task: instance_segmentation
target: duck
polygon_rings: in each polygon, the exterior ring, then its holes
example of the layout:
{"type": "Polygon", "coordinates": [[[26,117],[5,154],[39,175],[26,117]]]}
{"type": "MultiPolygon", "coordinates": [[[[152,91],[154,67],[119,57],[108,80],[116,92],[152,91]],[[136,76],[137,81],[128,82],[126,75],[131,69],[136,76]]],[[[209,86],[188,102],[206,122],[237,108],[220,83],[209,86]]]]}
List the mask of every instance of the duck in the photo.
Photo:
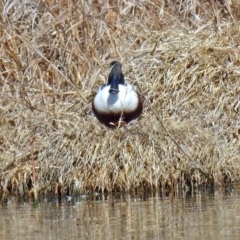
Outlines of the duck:
{"type": "Polygon", "coordinates": [[[143,101],[141,96],[135,89],[131,84],[126,81],[122,72],[122,65],[119,61],[114,61],[109,64],[111,69],[109,74],[107,83],[99,87],[97,92],[93,99],[92,104],[92,109],[94,114],[99,121],[105,125],[110,127],[115,126],[119,126],[119,123],[125,123],[127,124],[136,119],[140,116],[143,110],[143,101]]]}

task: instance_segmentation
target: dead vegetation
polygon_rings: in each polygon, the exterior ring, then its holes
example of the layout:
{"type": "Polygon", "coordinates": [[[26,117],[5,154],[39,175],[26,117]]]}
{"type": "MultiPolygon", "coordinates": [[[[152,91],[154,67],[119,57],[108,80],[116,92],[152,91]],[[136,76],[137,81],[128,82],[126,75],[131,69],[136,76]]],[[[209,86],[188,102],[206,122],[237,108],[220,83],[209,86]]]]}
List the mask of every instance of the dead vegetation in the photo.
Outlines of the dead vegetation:
{"type": "Polygon", "coordinates": [[[0,22],[0,83],[1,87],[0,110],[0,167],[1,193],[16,192],[22,194],[29,191],[40,192],[60,191],[66,189],[73,191],[97,191],[163,189],[167,187],[179,189],[187,185],[206,186],[211,182],[220,185],[239,180],[240,171],[239,112],[240,104],[240,62],[239,13],[240,5],[238,1],[193,0],[115,1],[94,0],[90,1],[70,0],[53,1],[21,0],[16,1],[4,0],[0,4],[1,17],[0,22]],[[136,86],[145,98],[144,111],[140,119],[113,131],[100,124],[91,112],[91,101],[100,84],[105,83],[109,70],[109,62],[117,60],[123,63],[123,71],[127,79],[136,86]]]}

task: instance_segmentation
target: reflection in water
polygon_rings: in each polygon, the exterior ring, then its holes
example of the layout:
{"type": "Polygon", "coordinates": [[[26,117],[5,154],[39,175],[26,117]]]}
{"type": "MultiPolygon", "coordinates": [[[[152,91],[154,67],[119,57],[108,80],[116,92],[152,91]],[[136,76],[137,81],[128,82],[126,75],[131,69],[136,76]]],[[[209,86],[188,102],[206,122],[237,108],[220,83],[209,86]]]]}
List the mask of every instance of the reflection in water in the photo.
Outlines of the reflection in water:
{"type": "Polygon", "coordinates": [[[38,207],[34,207],[32,203],[15,203],[13,198],[7,203],[2,203],[0,210],[0,233],[1,239],[92,239],[145,239],[217,239],[240,239],[240,195],[238,190],[234,190],[231,196],[227,196],[221,193],[213,195],[204,194],[187,197],[159,196],[157,195],[146,198],[125,196],[123,197],[102,197],[98,200],[94,201],[82,198],[75,198],[63,200],[61,204],[56,201],[48,202],[46,199],[41,201],[38,207]]]}

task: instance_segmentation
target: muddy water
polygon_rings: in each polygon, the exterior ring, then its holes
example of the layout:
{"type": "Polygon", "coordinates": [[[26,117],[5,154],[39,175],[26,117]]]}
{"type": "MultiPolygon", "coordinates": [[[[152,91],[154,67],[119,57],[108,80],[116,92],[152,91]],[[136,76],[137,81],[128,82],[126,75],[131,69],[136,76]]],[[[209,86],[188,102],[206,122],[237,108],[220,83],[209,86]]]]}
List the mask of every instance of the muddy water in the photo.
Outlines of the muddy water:
{"type": "Polygon", "coordinates": [[[61,202],[49,197],[42,199],[38,205],[34,205],[31,201],[27,202],[20,201],[19,199],[12,197],[2,203],[0,207],[0,239],[62,239],[102,239],[106,240],[121,239],[168,239],[219,239],[240,239],[240,189],[233,189],[232,193],[227,193],[220,191],[213,194],[201,193],[190,196],[162,196],[158,195],[144,196],[129,196],[107,197],[99,196],[92,200],[88,199],[83,196],[70,199],[62,199],[61,202]]]}

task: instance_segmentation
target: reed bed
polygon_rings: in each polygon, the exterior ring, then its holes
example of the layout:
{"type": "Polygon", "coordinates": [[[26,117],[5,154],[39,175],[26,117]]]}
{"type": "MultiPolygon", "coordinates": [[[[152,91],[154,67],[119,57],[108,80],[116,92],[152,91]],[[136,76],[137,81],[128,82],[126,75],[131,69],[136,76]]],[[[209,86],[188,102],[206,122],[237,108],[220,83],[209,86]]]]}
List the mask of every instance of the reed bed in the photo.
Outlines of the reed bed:
{"type": "Polygon", "coordinates": [[[47,1],[27,0],[2,0],[0,4],[0,74],[1,93],[0,104],[0,191],[6,193],[39,193],[72,191],[70,192],[161,190],[168,188],[178,190],[187,186],[200,187],[209,185],[222,186],[239,180],[240,172],[240,124],[239,119],[240,93],[240,40],[239,36],[240,16],[240,3],[236,0],[229,1],[189,0],[103,1],[99,0],[85,1],[75,0],[47,1]],[[99,86],[105,83],[109,72],[109,63],[114,60],[121,61],[126,79],[134,85],[144,98],[144,111],[140,118],[123,127],[112,130],[98,122],[91,110],[91,102],[99,86]]]}

